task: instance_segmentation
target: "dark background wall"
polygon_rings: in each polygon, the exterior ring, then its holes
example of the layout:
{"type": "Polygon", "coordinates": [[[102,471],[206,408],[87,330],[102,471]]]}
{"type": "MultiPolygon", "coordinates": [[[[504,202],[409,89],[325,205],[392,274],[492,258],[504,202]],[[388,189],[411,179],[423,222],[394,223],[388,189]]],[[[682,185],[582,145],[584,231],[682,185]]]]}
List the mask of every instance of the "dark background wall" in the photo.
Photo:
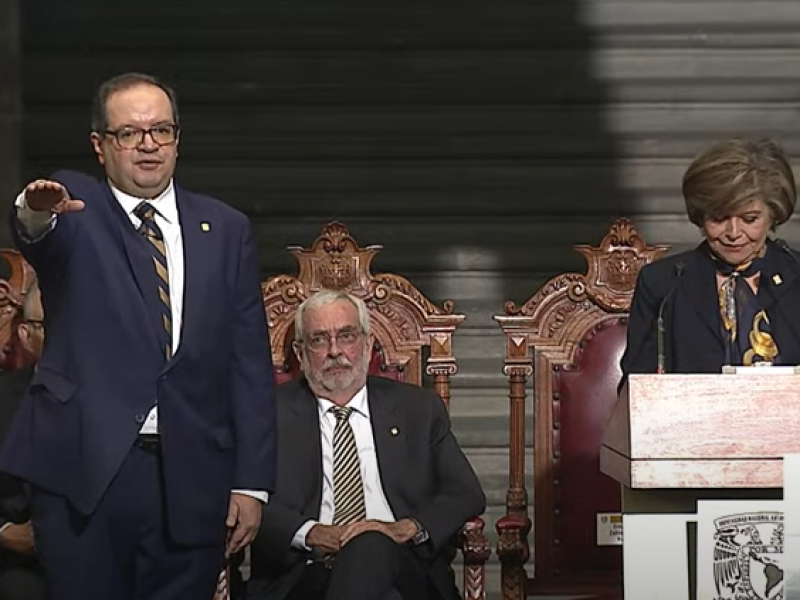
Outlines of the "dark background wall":
{"type": "Polygon", "coordinates": [[[320,224],[334,216],[347,220],[356,232],[391,247],[391,266],[418,273],[464,268],[460,247],[487,248],[494,257],[493,268],[528,271],[533,267],[526,250],[537,231],[524,228],[514,237],[503,232],[505,224],[593,217],[603,225],[607,217],[632,211],[633,195],[618,184],[616,139],[604,124],[605,86],[592,75],[590,60],[594,41],[572,2],[473,1],[448,3],[413,0],[396,5],[322,0],[208,3],[142,0],[131,4],[80,0],[31,0],[23,5],[24,178],[41,175],[56,167],[92,168],[87,138],[87,100],[101,79],[127,69],[158,73],[178,88],[184,127],[179,175],[184,184],[218,196],[254,217],[262,234],[264,272],[290,267],[279,251],[285,243],[310,239],[320,224]]]}
{"type": "MultiPolygon", "coordinates": [[[[19,13],[17,0],[0,0],[0,207],[4,208],[7,204],[2,199],[13,195],[19,184],[19,179],[21,162],[20,127],[21,122],[20,39],[19,13]]],[[[0,227],[0,242],[7,243],[8,237],[4,228],[0,227]]]]}
{"type": "MultiPolygon", "coordinates": [[[[95,170],[87,139],[89,98],[100,80],[127,69],[158,73],[178,89],[184,133],[178,176],[185,186],[216,195],[249,214],[256,226],[264,276],[294,269],[284,246],[311,242],[328,219],[342,218],[361,245],[384,244],[375,269],[403,273],[437,302],[450,297],[468,318],[455,343],[461,366],[453,399],[454,424],[490,495],[490,522],[500,511],[506,484],[506,407],[501,340],[491,319],[508,299],[523,301],[554,273],[584,268],[571,245],[599,241],[614,215],[631,215],[646,240],[685,249],[699,239],[685,219],[679,189],[681,175],[693,155],[709,142],[736,134],[776,136],[790,151],[800,155],[800,4],[795,0],[417,0],[389,3],[325,0],[195,2],[168,0],[128,3],[91,0],[0,0],[0,73],[19,83],[0,91],[0,176],[4,193],[57,167],[95,170]],[[19,105],[24,119],[17,131],[19,105]],[[21,26],[10,18],[19,11],[21,26]]],[[[800,230],[794,220],[781,233],[800,242],[800,230]]]]}

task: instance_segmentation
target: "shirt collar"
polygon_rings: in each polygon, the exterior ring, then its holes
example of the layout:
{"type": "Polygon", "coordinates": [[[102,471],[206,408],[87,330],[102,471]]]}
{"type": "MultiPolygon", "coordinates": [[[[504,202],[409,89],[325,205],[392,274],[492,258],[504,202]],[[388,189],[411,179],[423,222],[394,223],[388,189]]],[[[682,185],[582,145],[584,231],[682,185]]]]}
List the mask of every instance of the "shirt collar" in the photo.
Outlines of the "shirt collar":
{"type": "MultiPolygon", "coordinates": [[[[369,406],[367,399],[367,388],[366,383],[351,399],[346,405],[356,413],[368,418],[370,417],[369,406]]],[[[336,405],[329,400],[324,398],[317,398],[318,407],[320,412],[320,416],[324,416],[330,409],[336,405]]]]}
{"type": "Polygon", "coordinates": [[[159,195],[152,199],[148,199],[138,198],[121,191],[109,182],[109,185],[113,194],[122,207],[129,216],[133,215],[134,209],[144,200],[150,203],[156,210],[159,215],[169,224],[178,223],[178,213],[174,186],[172,178],[166,189],[159,195]]]}

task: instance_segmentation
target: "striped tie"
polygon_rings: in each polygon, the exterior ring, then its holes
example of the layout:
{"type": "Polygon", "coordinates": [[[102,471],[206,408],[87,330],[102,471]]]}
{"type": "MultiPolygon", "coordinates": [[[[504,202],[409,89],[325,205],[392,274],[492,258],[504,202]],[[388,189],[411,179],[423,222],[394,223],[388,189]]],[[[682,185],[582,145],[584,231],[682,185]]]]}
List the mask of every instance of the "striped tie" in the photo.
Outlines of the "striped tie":
{"type": "Polygon", "coordinates": [[[347,407],[333,407],[329,409],[335,414],[337,420],[334,432],[333,446],[334,454],[333,484],[334,496],[334,525],[344,525],[366,519],[366,510],[358,454],[354,434],[348,420],[354,409],[347,407]]]}
{"type": "Polygon", "coordinates": [[[134,214],[142,220],[139,230],[150,243],[152,251],[151,253],[158,282],[159,306],[161,310],[161,320],[162,324],[161,341],[164,347],[166,359],[170,360],[172,353],[172,315],[170,297],[169,276],[166,249],[162,231],[155,221],[155,208],[147,202],[142,202],[134,210],[134,214]]]}

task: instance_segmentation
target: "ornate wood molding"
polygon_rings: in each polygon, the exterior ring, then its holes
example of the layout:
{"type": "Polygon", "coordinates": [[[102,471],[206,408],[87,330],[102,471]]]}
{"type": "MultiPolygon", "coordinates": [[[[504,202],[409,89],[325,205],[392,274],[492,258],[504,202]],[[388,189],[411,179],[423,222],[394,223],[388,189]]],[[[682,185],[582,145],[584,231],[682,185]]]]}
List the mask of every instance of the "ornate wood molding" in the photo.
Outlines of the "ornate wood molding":
{"type": "Polygon", "coordinates": [[[0,249],[0,258],[4,263],[5,267],[4,271],[8,271],[8,279],[0,279],[0,363],[6,368],[13,368],[6,361],[13,362],[6,350],[12,335],[12,328],[15,317],[21,309],[24,301],[24,295],[31,285],[35,278],[35,274],[32,268],[18,251],[10,249],[0,249]]]}
{"type": "Polygon", "coordinates": [[[371,274],[371,262],[382,246],[376,245],[361,248],[342,223],[335,221],[325,226],[320,235],[308,248],[294,246],[287,248],[298,262],[298,275],[278,275],[262,283],[262,297],[271,331],[274,360],[280,360],[296,307],[311,294],[323,289],[342,290],[362,299],[370,310],[373,331],[385,354],[387,363],[407,369],[407,380],[420,383],[424,367],[427,374],[435,376],[450,376],[456,372],[457,366],[452,350],[452,335],[456,328],[464,319],[463,315],[454,314],[454,303],[448,299],[440,306],[436,305],[408,280],[400,275],[385,273],[371,274]],[[430,355],[423,366],[421,350],[425,346],[430,347],[430,355]]]}
{"type": "Polygon", "coordinates": [[[670,248],[666,245],[647,246],[628,218],[617,218],[598,246],[578,245],[574,249],[586,259],[587,273],[564,273],[548,281],[530,298],[518,307],[512,300],[505,304],[504,315],[496,317],[508,340],[506,366],[511,367],[519,363],[521,357],[527,356],[530,346],[563,348],[565,361],[575,348],[569,341],[580,339],[584,333],[606,315],[627,313],[633,294],[636,278],[641,267],[657,259],[670,248]]]}
{"type": "Polygon", "coordinates": [[[476,518],[468,522],[462,529],[460,544],[464,559],[463,586],[463,599],[468,600],[486,600],[485,572],[485,565],[490,555],[489,543],[484,534],[485,523],[482,519],[476,518]]]}

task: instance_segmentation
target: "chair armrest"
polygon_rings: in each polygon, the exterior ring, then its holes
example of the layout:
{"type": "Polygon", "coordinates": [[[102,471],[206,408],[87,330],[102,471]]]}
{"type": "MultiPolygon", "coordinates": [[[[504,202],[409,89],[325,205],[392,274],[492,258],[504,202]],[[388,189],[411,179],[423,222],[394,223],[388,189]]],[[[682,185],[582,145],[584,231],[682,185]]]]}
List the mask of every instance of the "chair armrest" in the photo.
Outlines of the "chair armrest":
{"type": "Polygon", "coordinates": [[[491,552],[488,541],[484,533],[485,524],[482,518],[474,518],[466,522],[461,531],[459,542],[459,547],[461,550],[466,564],[486,564],[491,552]]]}
{"type": "Polygon", "coordinates": [[[499,535],[497,549],[498,557],[501,562],[516,563],[523,564],[529,559],[529,547],[527,536],[531,528],[531,521],[527,516],[509,515],[505,515],[498,520],[496,524],[496,529],[499,535]]]}
{"type": "Polygon", "coordinates": [[[475,518],[466,522],[461,531],[459,538],[459,544],[464,560],[463,583],[463,600],[485,600],[486,596],[485,581],[485,565],[491,553],[488,541],[484,534],[485,522],[480,518],[475,518]]]}

